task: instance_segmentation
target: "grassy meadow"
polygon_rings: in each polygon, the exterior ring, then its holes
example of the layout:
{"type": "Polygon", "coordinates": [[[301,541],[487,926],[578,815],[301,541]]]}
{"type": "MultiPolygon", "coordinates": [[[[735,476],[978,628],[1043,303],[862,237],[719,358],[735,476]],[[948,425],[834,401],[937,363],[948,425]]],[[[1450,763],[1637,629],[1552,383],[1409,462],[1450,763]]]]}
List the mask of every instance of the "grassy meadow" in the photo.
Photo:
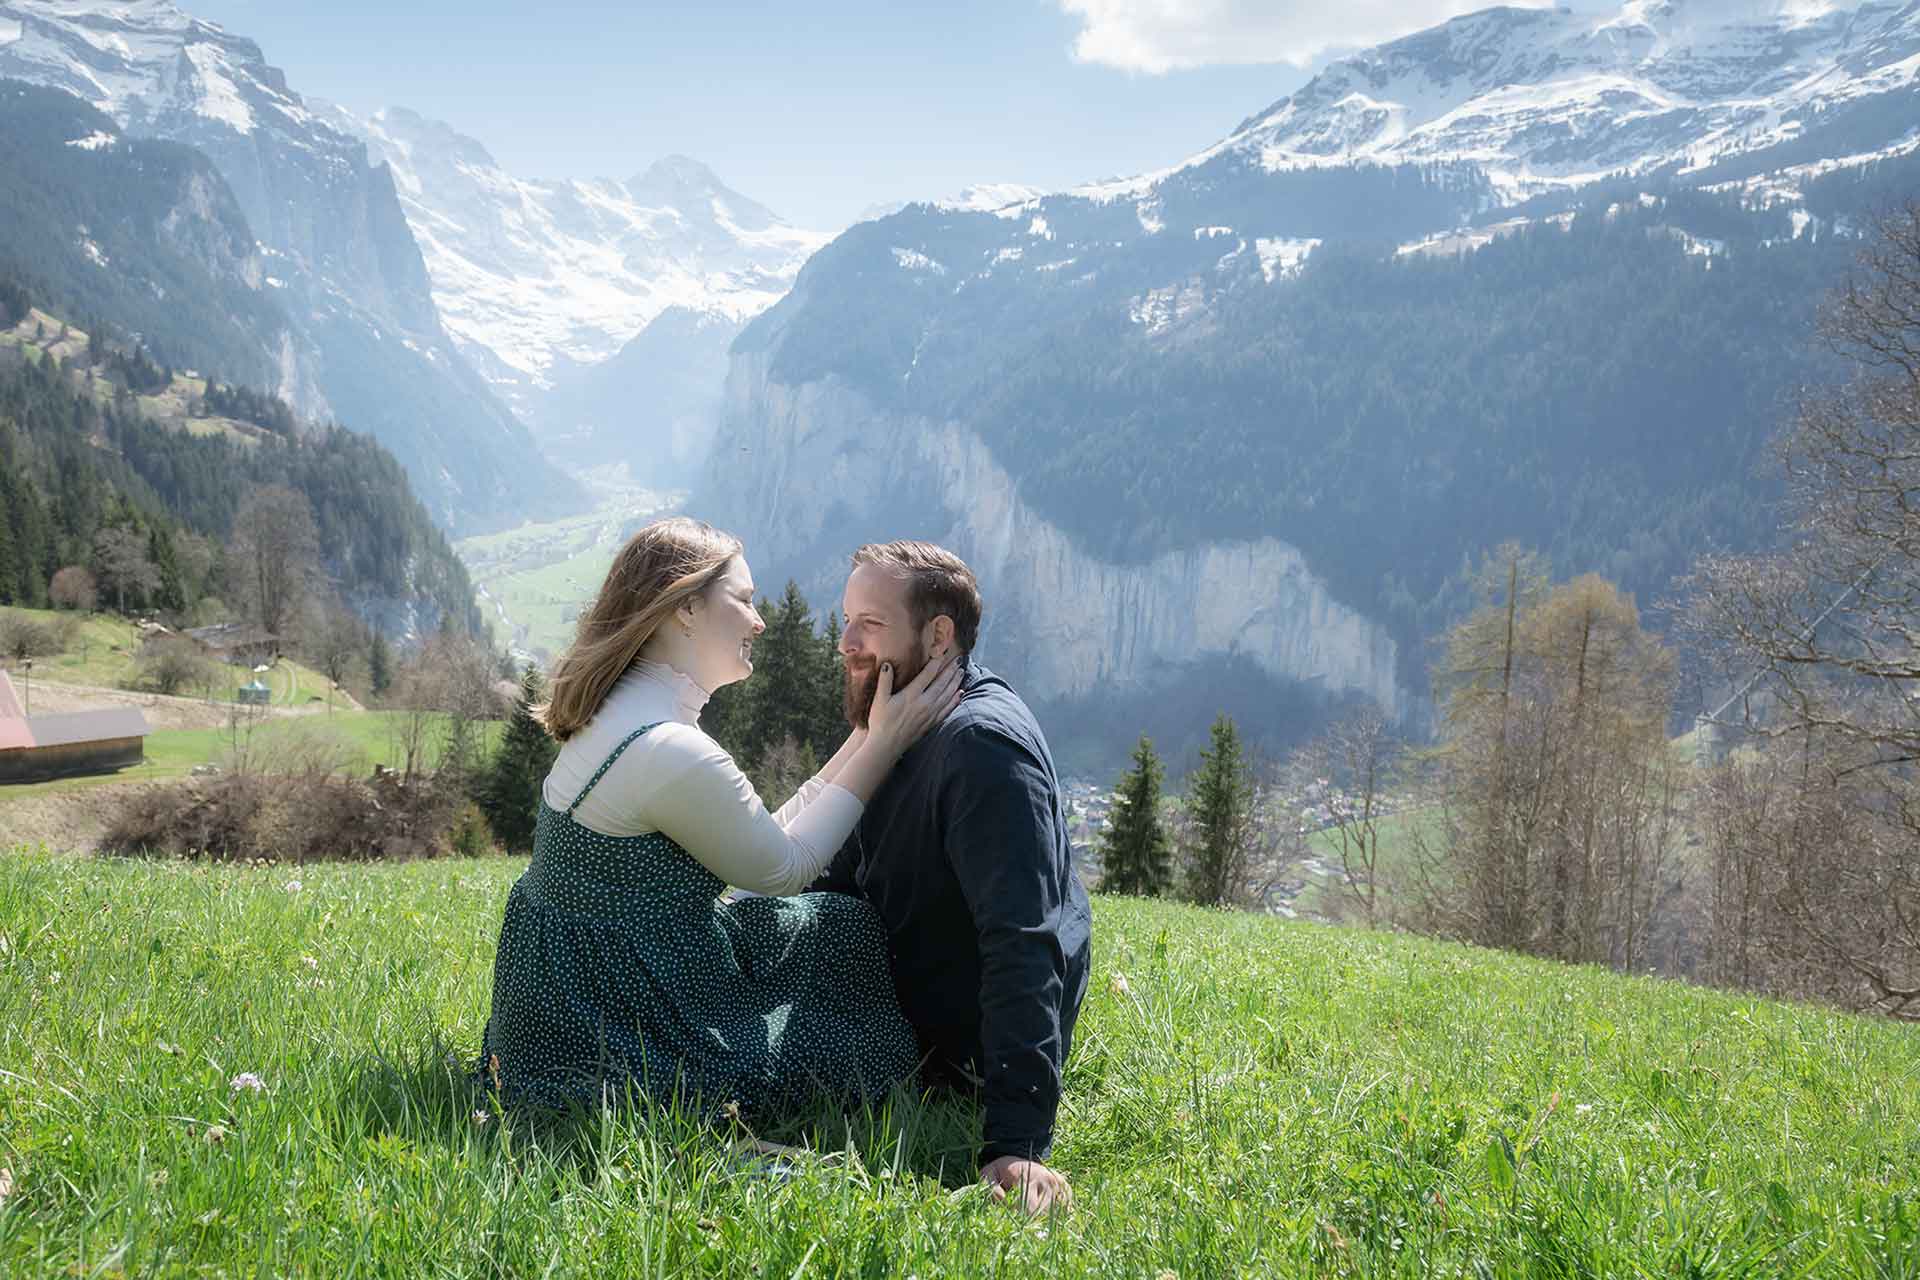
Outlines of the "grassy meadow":
{"type": "Polygon", "coordinates": [[[733,1153],[743,1134],[636,1107],[548,1127],[505,1121],[460,1071],[482,1032],[499,910],[521,863],[510,859],[287,869],[125,862],[14,849],[0,867],[0,1275],[811,1276],[1663,1275],[1920,1276],[1920,1028],[1406,938],[1131,900],[1096,899],[1096,971],[1070,1061],[1056,1157],[1078,1198],[1068,1214],[1033,1224],[969,1186],[970,1107],[903,1095],[872,1115],[801,1115],[755,1135],[816,1148],[782,1172],[733,1153]]]}
{"type": "Polygon", "coordinates": [[[654,491],[596,473],[580,477],[598,500],[592,509],[551,521],[526,523],[508,530],[464,538],[454,546],[471,573],[486,617],[511,643],[532,652],[555,656],[573,640],[578,611],[593,599],[630,525],[645,517],[663,513],[678,504],[681,494],[654,491]]]}
{"type": "MultiPolygon", "coordinates": [[[[35,660],[33,680],[121,689],[135,674],[141,641],[139,630],[131,622],[107,613],[84,614],[9,606],[5,610],[51,626],[73,625],[72,636],[63,652],[35,660]]],[[[330,682],[322,673],[284,657],[259,678],[271,688],[274,706],[303,707],[327,701],[330,682]]],[[[232,701],[233,691],[255,677],[247,668],[214,663],[218,674],[213,694],[222,701],[232,701]]],[[[335,705],[349,707],[357,705],[348,697],[334,693],[335,705]]],[[[23,677],[17,672],[13,677],[17,689],[24,685],[23,677]]],[[[182,691],[188,696],[197,696],[197,691],[182,691]]]]}

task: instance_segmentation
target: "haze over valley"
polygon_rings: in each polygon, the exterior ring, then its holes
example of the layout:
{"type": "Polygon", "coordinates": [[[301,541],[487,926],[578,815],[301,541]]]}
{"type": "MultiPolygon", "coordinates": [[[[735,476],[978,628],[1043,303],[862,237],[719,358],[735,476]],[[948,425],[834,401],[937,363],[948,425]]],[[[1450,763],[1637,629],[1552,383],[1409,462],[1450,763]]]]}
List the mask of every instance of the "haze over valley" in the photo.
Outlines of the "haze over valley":
{"type": "Polygon", "coordinates": [[[1851,262],[1861,226],[1920,173],[1920,6],[1894,3],[1776,5],[1634,0],[1610,10],[1490,9],[1324,63],[1295,93],[1227,119],[1175,166],[1050,192],[984,175],[838,229],[796,227],[662,136],[623,178],[553,179],[510,173],[478,138],[402,104],[360,114],[307,96],[250,41],[162,0],[8,0],[0,5],[0,78],[77,99],[70,119],[11,109],[0,123],[53,184],[100,183],[147,145],[170,144],[195,177],[180,203],[219,231],[186,235],[180,212],[158,211],[159,240],[123,235],[71,202],[12,214],[0,258],[44,280],[49,301],[117,326],[176,364],[281,396],[305,422],[340,422],[391,449],[422,503],[475,567],[483,613],[524,656],[551,658],[617,540],[640,519],[677,503],[744,536],[764,590],[794,578],[817,609],[835,607],[846,551],[866,539],[921,535],[951,545],[979,569],[990,605],[982,653],[1053,710],[1077,759],[1109,765],[1140,723],[1189,746],[1217,708],[1191,709],[1183,692],[1227,672],[1233,707],[1276,744],[1340,706],[1371,703],[1416,734],[1430,724],[1429,640],[1465,610],[1472,565],[1510,538],[1545,551],[1559,574],[1601,571],[1650,605],[1702,548],[1764,545],[1773,482],[1758,464],[1794,387],[1830,370],[1808,339],[1815,300],[1851,262]]]}

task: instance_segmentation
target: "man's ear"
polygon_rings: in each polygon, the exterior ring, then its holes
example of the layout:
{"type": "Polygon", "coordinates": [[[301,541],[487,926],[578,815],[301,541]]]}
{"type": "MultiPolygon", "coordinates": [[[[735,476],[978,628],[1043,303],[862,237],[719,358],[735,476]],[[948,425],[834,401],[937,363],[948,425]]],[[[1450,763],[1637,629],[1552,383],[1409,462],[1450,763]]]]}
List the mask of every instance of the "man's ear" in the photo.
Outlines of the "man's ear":
{"type": "Polygon", "coordinates": [[[947,615],[938,615],[929,622],[933,632],[932,640],[928,647],[930,657],[945,656],[954,647],[955,629],[952,619],[947,615]]]}

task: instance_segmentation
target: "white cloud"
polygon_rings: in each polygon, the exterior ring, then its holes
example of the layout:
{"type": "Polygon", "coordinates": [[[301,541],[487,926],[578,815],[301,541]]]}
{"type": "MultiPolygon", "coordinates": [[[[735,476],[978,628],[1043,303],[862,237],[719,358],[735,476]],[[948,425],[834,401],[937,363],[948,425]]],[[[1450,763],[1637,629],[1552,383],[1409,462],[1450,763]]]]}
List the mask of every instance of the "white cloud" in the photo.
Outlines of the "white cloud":
{"type": "MultiPolygon", "coordinates": [[[[1082,27],[1072,46],[1076,60],[1153,74],[1217,64],[1289,63],[1303,68],[1331,48],[1369,46],[1487,6],[1489,0],[1284,0],[1056,0],[1065,12],[1080,19],[1082,27]]],[[[1549,0],[1508,0],[1525,7],[1543,7],[1549,0]]]]}

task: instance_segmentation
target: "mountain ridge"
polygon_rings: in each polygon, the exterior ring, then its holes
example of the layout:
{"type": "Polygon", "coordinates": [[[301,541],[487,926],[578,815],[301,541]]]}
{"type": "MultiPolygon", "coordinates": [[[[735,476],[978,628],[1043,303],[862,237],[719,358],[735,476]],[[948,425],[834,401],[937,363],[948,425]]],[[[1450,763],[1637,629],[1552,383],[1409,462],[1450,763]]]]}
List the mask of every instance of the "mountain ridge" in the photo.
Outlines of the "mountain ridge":
{"type": "Polygon", "coordinates": [[[526,431],[457,353],[434,308],[426,269],[385,166],[370,163],[365,146],[314,115],[252,41],[191,16],[165,0],[3,0],[0,4],[0,74],[70,93],[102,110],[129,134],[186,144],[206,155],[230,187],[267,259],[261,288],[274,291],[294,330],[271,389],[287,396],[306,417],[337,416],[383,440],[403,460],[430,506],[451,527],[472,528],[571,499],[574,488],[542,460],[526,431]]]}
{"type": "Polygon", "coordinates": [[[711,368],[742,323],[783,297],[806,257],[830,237],[790,226],[764,206],[731,188],[703,163],[677,153],[663,157],[629,179],[527,179],[510,174],[480,141],[404,107],[387,107],[364,118],[330,106],[327,119],[364,140],[393,172],[402,207],[423,250],[436,304],[455,343],[545,442],[562,444],[578,466],[628,455],[653,443],[685,461],[687,432],[671,425],[718,406],[718,377],[700,393],[681,386],[668,390],[674,405],[637,423],[651,401],[646,386],[629,383],[619,389],[629,414],[582,416],[582,406],[599,404],[597,387],[613,375],[615,358],[670,312],[704,317],[699,338],[680,345],[687,365],[711,368]]]}
{"type": "MultiPolygon", "coordinates": [[[[788,296],[749,325],[734,346],[728,417],[695,502],[772,557],[759,571],[823,590],[845,548],[876,536],[931,536],[994,569],[983,584],[1003,621],[990,657],[1041,699],[1114,698],[1167,683],[1198,662],[1243,660],[1278,685],[1367,697],[1416,726],[1424,714],[1424,646],[1462,607],[1475,558],[1510,537],[1536,544],[1566,573],[1600,571],[1651,603],[1702,547],[1752,547],[1767,537],[1762,449],[1799,383],[1826,372],[1806,341],[1817,294],[1843,275],[1870,212],[1891,193],[1920,186],[1918,5],[1825,11],[1769,41],[1732,10],[1710,10],[1733,36],[1716,61],[1673,41],[1644,57],[1646,76],[1693,73],[1709,88],[1781,84],[1779,121],[1752,105],[1650,111],[1639,123],[1581,133],[1583,112],[1607,119],[1617,89],[1558,47],[1612,28],[1671,32],[1677,6],[1631,3],[1609,16],[1495,9],[1354,56],[1172,169],[1065,190],[978,213],[923,203],[850,229],[811,259],[788,296]],[[1351,100],[1352,66],[1453,87],[1415,112],[1351,100]],[[1191,608],[1180,558],[1214,564],[1206,625],[1176,626],[1191,608]],[[1298,633],[1273,625],[1273,582],[1286,582],[1312,624],[1298,633]],[[1138,615],[1091,643],[1077,631],[1107,608],[1119,591],[1138,615]],[[999,555],[1011,528],[1055,561],[1044,573],[999,555]],[[994,465],[969,467],[968,501],[949,501],[960,459],[980,449],[994,465]],[[860,457],[885,440],[884,476],[860,457]],[[1506,91],[1516,75],[1551,92],[1506,91]],[[1427,49],[1418,77],[1401,63],[1427,49]]],[[[1231,681],[1220,695],[1253,712],[1258,681],[1231,681]]]]}

